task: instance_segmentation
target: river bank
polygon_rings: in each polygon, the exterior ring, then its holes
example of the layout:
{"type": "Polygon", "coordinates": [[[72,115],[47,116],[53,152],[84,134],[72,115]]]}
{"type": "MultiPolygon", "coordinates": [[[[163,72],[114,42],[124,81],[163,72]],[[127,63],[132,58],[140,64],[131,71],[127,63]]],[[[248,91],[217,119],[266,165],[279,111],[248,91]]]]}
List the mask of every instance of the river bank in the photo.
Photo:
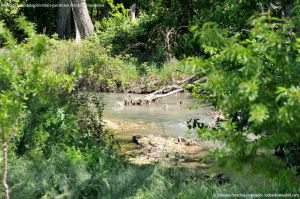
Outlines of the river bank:
{"type": "Polygon", "coordinates": [[[215,148],[217,144],[210,142],[202,142],[196,138],[174,137],[166,136],[155,134],[155,131],[160,127],[149,124],[124,122],[120,121],[114,121],[104,120],[106,127],[107,128],[111,129],[116,140],[118,141],[119,145],[118,151],[125,156],[128,161],[134,164],[141,165],[160,163],[167,167],[180,167],[195,168],[208,169],[212,164],[203,160],[204,158],[209,152],[209,150],[215,148]],[[144,134],[132,134],[132,132],[147,130],[149,130],[144,134]]]}

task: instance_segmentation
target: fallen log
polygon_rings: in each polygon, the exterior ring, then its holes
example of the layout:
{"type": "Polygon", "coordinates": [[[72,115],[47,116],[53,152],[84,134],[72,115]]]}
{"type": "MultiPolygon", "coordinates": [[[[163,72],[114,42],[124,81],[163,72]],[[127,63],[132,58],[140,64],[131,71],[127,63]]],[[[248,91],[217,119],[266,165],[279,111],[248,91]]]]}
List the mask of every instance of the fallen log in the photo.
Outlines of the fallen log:
{"type": "Polygon", "coordinates": [[[198,80],[196,76],[192,76],[182,81],[176,83],[175,85],[169,86],[164,87],[154,92],[139,98],[132,98],[130,94],[124,101],[124,105],[126,106],[135,105],[148,105],[152,102],[154,102],[159,99],[162,98],[175,94],[179,93],[184,92],[184,89],[182,87],[187,84],[194,83],[192,84],[199,83],[206,81],[207,77],[203,77],[199,79],[198,80]]]}
{"type": "MultiPolygon", "coordinates": [[[[163,94],[158,95],[156,94],[157,95],[152,95],[148,96],[143,99],[146,104],[150,104],[148,103],[153,102],[160,98],[166,97],[170,95],[176,94],[184,91],[184,89],[180,88],[178,88],[178,89],[170,91],[170,92],[163,94]]],[[[141,104],[136,104],[139,105],[143,105],[141,104]]]]}

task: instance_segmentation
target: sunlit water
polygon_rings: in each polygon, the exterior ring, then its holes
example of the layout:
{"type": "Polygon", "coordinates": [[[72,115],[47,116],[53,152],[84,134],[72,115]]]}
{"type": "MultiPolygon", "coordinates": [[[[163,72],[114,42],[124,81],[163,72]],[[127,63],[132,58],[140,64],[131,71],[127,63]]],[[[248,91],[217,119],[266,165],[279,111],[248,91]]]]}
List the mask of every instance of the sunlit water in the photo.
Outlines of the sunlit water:
{"type": "MultiPolygon", "coordinates": [[[[148,106],[147,105],[141,106],[123,106],[122,103],[128,94],[120,94],[112,93],[113,94],[104,93],[102,94],[105,105],[103,115],[104,120],[117,121],[122,121],[131,123],[135,123],[149,125],[154,126],[157,128],[136,129],[129,132],[132,135],[136,134],[141,135],[149,134],[158,135],[178,137],[179,136],[186,136],[187,129],[187,121],[193,118],[198,118],[202,122],[209,123],[214,119],[206,113],[214,108],[208,104],[204,104],[195,109],[190,109],[189,107],[194,104],[195,101],[190,94],[181,94],[169,96],[154,103],[148,106]]],[[[135,97],[141,95],[131,95],[135,97]]]]}

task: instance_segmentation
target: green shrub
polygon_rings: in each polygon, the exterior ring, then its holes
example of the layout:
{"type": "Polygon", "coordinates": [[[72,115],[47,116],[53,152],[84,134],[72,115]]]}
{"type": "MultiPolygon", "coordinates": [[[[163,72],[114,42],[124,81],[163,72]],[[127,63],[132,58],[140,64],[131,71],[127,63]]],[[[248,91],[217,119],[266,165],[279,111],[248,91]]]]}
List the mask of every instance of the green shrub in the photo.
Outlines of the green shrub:
{"type": "Polygon", "coordinates": [[[62,73],[65,74],[76,74],[80,73],[80,76],[77,81],[77,87],[84,89],[98,91],[121,91],[125,89],[138,78],[138,74],[133,63],[125,60],[122,56],[117,56],[113,57],[108,55],[108,54],[101,44],[97,43],[94,37],[89,40],[83,41],[79,44],[77,44],[72,41],[57,41],[53,39],[51,41],[51,49],[47,56],[49,67],[58,74],[62,73]]]}
{"type": "Polygon", "coordinates": [[[112,166],[117,170],[125,166],[124,159],[118,155],[111,145],[106,145],[104,140],[110,138],[105,133],[102,127],[101,117],[103,106],[101,99],[91,96],[79,95],[75,89],[76,79],[80,73],[80,65],[73,65],[71,71],[60,70],[49,62],[54,41],[43,35],[33,33],[24,43],[16,44],[10,32],[1,24],[0,30],[1,36],[6,41],[6,45],[0,56],[0,79],[4,84],[0,91],[0,107],[1,141],[9,143],[9,160],[8,180],[12,198],[39,198],[68,197],[72,198],[93,197],[94,192],[88,192],[84,190],[97,190],[96,180],[101,182],[108,170],[113,171],[112,166]],[[101,173],[94,181],[95,173],[101,173]]]}
{"type": "MultiPolygon", "coordinates": [[[[299,124],[300,119],[298,112],[300,105],[299,97],[300,93],[299,85],[299,41],[293,31],[294,26],[290,20],[273,17],[268,13],[258,18],[252,19],[252,27],[246,39],[238,33],[232,36],[228,35],[214,23],[206,23],[202,29],[195,30],[195,35],[203,48],[208,59],[199,58],[195,60],[194,65],[200,64],[202,73],[207,74],[208,78],[206,83],[195,85],[194,90],[197,96],[203,100],[214,101],[218,109],[223,110],[227,119],[214,129],[202,129],[198,131],[201,138],[218,140],[226,144],[225,154],[216,151],[215,156],[219,161],[228,164],[232,167],[238,167],[250,164],[255,172],[261,172],[279,181],[295,174],[295,170],[299,168],[299,159],[295,157],[298,152],[297,147],[300,143],[299,124]],[[272,151],[279,149],[284,150],[283,159],[290,168],[285,168],[282,162],[271,155],[272,151]],[[206,90],[207,95],[198,94],[201,89],[206,90]],[[257,136],[255,141],[251,140],[252,135],[257,136]]],[[[294,186],[298,181],[291,178],[285,182],[287,186],[294,186]]]]}
{"type": "Polygon", "coordinates": [[[192,75],[193,74],[187,71],[183,71],[182,68],[179,63],[176,59],[172,59],[172,60],[166,62],[160,67],[153,65],[155,66],[150,66],[147,72],[146,73],[149,79],[153,78],[155,79],[159,82],[156,84],[161,85],[170,85],[174,84],[180,80],[190,75],[192,75]]]}

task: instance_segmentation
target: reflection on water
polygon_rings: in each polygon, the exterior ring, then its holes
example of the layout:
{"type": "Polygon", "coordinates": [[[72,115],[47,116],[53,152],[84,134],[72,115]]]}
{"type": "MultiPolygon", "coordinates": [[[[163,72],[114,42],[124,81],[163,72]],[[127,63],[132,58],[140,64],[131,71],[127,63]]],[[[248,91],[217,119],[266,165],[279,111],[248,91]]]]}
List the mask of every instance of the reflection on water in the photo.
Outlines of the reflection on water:
{"type": "MultiPolygon", "coordinates": [[[[130,134],[152,134],[157,135],[176,136],[184,136],[187,130],[187,121],[192,118],[199,118],[201,122],[207,123],[211,122],[213,118],[206,114],[206,113],[214,108],[210,104],[205,104],[196,109],[191,109],[187,108],[194,103],[194,99],[188,94],[181,94],[169,96],[149,105],[139,106],[123,106],[122,103],[128,94],[103,93],[103,98],[105,105],[103,115],[104,120],[121,121],[133,123],[146,124],[157,126],[159,128],[143,129],[137,129],[130,132],[130,134]]],[[[131,95],[135,97],[140,95],[131,95]]]]}

